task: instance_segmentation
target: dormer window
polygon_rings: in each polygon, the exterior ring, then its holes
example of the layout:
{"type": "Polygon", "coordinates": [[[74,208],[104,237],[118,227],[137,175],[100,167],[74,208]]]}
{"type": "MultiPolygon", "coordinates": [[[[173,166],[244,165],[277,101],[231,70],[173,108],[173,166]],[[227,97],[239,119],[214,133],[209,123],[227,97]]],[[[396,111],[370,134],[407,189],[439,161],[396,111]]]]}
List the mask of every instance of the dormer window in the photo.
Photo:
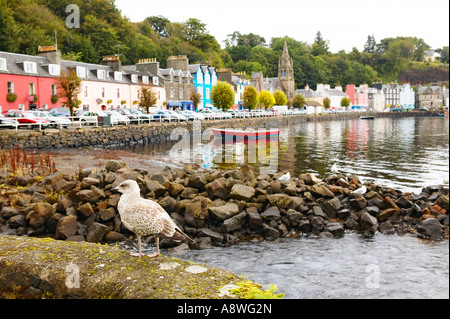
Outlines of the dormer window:
{"type": "Polygon", "coordinates": [[[86,68],[84,67],[77,66],[76,69],[76,73],[78,77],[82,78],[86,78],[86,68]]]}
{"type": "Polygon", "coordinates": [[[147,76],[143,76],[142,79],[143,83],[145,84],[149,84],[149,77],[147,76]]]}
{"type": "Polygon", "coordinates": [[[24,61],[24,71],[27,73],[37,73],[37,66],[35,62],[24,61]]]}
{"type": "Polygon", "coordinates": [[[106,72],[107,73],[105,70],[97,70],[97,78],[102,80],[106,80],[107,76],[106,72]]]}
{"type": "Polygon", "coordinates": [[[138,75],[134,74],[132,74],[131,77],[131,81],[134,83],[138,83],[138,75]]]}
{"type": "Polygon", "coordinates": [[[114,74],[114,79],[117,81],[122,81],[122,72],[119,72],[115,71],[114,74]]]}
{"type": "Polygon", "coordinates": [[[60,74],[60,66],[56,64],[50,64],[49,67],[49,74],[55,76],[59,76],[60,74]]]}
{"type": "Polygon", "coordinates": [[[7,64],[6,59],[2,58],[0,58],[0,70],[3,71],[7,71],[7,64]]]}
{"type": "Polygon", "coordinates": [[[157,77],[153,77],[152,79],[153,85],[159,85],[159,78],[157,77]]]}

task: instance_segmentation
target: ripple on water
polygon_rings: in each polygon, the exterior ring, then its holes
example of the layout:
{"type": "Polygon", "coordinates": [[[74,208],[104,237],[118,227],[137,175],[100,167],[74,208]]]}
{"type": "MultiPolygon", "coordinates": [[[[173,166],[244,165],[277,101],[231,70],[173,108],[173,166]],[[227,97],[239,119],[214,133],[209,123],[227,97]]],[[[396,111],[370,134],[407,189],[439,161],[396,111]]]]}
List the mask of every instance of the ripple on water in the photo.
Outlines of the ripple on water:
{"type": "Polygon", "coordinates": [[[198,262],[208,264],[226,269],[238,274],[242,274],[266,287],[272,283],[276,284],[281,292],[286,293],[286,298],[301,299],[331,298],[336,299],[356,298],[360,299],[409,298],[449,298],[449,246],[448,241],[433,243],[421,240],[409,235],[401,237],[396,235],[389,236],[380,234],[371,239],[365,239],[356,234],[348,234],[342,239],[327,238],[312,238],[286,239],[275,242],[245,243],[226,248],[213,248],[201,251],[189,251],[182,257],[198,262]]]}

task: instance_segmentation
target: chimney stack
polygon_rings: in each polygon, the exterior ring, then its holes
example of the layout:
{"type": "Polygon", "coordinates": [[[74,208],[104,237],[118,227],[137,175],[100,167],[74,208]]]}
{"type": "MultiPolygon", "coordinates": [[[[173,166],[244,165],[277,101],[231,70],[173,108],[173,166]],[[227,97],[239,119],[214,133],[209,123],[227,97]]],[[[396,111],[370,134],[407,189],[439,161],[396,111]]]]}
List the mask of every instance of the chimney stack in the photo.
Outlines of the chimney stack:
{"type": "Polygon", "coordinates": [[[142,72],[148,72],[152,74],[154,76],[158,76],[159,70],[159,62],[157,62],[156,58],[152,58],[150,59],[140,59],[138,63],[137,65],[136,63],[136,70],[142,72]]]}
{"type": "Polygon", "coordinates": [[[57,50],[56,46],[39,46],[38,49],[38,56],[45,57],[49,59],[52,64],[62,65],[61,64],[61,51],[57,50]]]}
{"type": "Polygon", "coordinates": [[[105,56],[101,62],[102,65],[110,66],[115,71],[121,71],[121,61],[119,55],[111,55],[109,56],[105,56]]]}

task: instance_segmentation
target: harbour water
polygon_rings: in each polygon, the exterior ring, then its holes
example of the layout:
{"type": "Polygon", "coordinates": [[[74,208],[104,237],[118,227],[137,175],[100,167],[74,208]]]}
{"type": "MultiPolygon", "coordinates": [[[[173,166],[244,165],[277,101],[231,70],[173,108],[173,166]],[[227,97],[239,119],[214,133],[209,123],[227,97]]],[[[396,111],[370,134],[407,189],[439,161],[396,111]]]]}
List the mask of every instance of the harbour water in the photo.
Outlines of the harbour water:
{"type": "MultiPolygon", "coordinates": [[[[244,276],[265,286],[276,284],[281,292],[286,293],[286,298],[300,298],[304,299],[327,298],[389,299],[396,298],[449,298],[449,241],[432,242],[419,239],[414,235],[377,235],[372,238],[364,238],[357,234],[347,234],[342,239],[306,237],[295,239],[282,239],[275,242],[260,242],[244,243],[225,248],[216,247],[200,251],[187,251],[180,257],[223,268],[244,276]]],[[[372,121],[357,120],[304,123],[281,129],[278,159],[278,171],[289,171],[295,176],[304,173],[314,173],[320,178],[328,177],[331,167],[335,162],[343,173],[358,175],[362,181],[376,181],[385,186],[389,186],[406,191],[420,192],[423,186],[448,183],[449,163],[449,124],[446,118],[413,118],[397,119],[376,119],[372,121]]],[[[202,166],[209,168],[222,168],[239,166],[249,147],[230,145],[228,149],[216,148],[205,143],[202,155],[202,166]],[[225,153],[232,151],[235,156],[232,163],[224,163],[225,153]]],[[[157,156],[169,163],[172,144],[159,148],[158,152],[147,146],[137,146],[121,150],[139,154],[157,156]]],[[[256,162],[257,171],[262,167],[256,162]]]]}

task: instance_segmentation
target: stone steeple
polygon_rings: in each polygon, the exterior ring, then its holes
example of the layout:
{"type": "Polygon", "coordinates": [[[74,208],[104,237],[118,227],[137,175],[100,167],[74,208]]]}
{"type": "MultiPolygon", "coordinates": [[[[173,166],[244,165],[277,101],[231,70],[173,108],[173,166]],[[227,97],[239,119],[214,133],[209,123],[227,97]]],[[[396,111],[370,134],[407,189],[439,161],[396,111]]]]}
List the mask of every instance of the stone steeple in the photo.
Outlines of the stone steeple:
{"type": "Polygon", "coordinates": [[[282,55],[279,61],[278,77],[282,85],[284,91],[288,99],[294,99],[295,83],[293,65],[293,59],[290,57],[286,41],[285,41],[282,55]]]}

